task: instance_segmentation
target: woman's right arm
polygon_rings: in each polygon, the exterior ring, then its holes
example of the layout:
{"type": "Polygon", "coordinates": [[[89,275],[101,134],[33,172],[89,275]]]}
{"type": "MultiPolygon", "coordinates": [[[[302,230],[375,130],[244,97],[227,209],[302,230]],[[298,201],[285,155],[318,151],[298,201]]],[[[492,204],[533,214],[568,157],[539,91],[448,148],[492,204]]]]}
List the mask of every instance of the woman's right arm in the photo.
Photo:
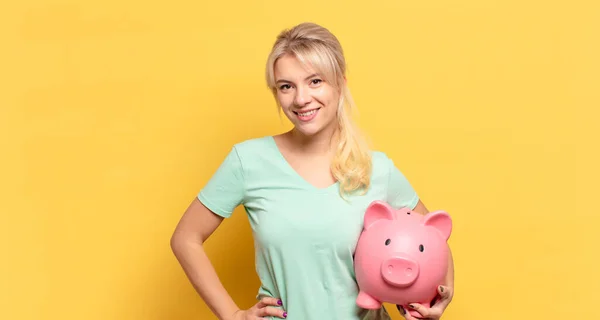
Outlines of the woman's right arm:
{"type": "Polygon", "coordinates": [[[222,284],[212,264],[203,248],[204,243],[222,222],[224,218],[212,212],[196,198],[195,198],[186,210],[175,229],[170,241],[172,250],[192,285],[210,309],[220,320],[255,319],[267,319],[261,317],[274,316],[284,319],[287,314],[282,310],[272,306],[281,306],[281,301],[272,297],[266,297],[247,310],[240,310],[222,284]]]}
{"type": "Polygon", "coordinates": [[[224,218],[213,213],[196,198],[195,198],[188,207],[177,225],[171,238],[170,243],[173,252],[191,283],[195,289],[211,310],[219,319],[224,320],[233,319],[233,315],[239,310],[239,308],[222,285],[212,264],[206,254],[203,248],[203,244],[217,228],[220,225],[224,218]]]}

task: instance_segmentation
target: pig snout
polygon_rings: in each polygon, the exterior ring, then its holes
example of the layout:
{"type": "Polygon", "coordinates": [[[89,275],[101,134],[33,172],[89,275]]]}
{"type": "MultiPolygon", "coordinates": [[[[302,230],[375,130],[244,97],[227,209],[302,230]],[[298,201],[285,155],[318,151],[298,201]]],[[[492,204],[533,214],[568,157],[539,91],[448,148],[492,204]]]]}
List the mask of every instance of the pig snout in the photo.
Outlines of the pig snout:
{"type": "Polygon", "coordinates": [[[419,272],[419,267],[417,263],[410,259],[405,257],[394,257],[384,261],[381,268],[382,275],[386,282],[392,285],[400,287],[406,287],[412,285],[416,280],[418,276],[419,272]]]}

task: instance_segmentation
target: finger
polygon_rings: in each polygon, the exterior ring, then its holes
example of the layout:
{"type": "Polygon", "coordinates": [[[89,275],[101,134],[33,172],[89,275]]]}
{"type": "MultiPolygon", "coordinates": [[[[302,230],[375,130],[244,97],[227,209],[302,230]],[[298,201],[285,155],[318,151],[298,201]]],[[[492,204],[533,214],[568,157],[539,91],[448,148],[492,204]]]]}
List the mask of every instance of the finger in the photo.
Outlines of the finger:
{"type": "Polygon", "coordinates": [[[397,303],[396,307],[400,313],[404,318],[404,319],[409,320],[410,320],[410,315],[408,315],[406,314],[406,310],[404,310],[404,307],[398,304],[397,303]]]}
{"type": "Polygon", "coordinates": [[[453,295],[453,290],[451,287],[443,286],[438,286],[438,295],[435,304],[432,300],[432,308],[439,309],[443,311],[449,304],[451,302],[453,295]]]}
{"type": "Polygon", "coordinates": [[[280,299],[272,297],[262,297],[260,301],[256,304],[256,307],[259,309],[269,306],[280,306],[282,305],[282,301],[280,299]]]}
{"type": "Polygon", "coordinates": [[[447,300],[452,298],[453,294],[453,288],[447,286],[443,286],[441,285],[439,286],[438,287],[438,292],[440,296],[443,300],[447,300]]]}
{"type": "Polygon", "coordinates": [[[408,305],[409,308],[416,311],[424,318],[430,318],[432,315],[431,309],[424,306],[418,303],[412,303],[408,305]]]}
{"type": "Polygon", "coordinates": [[[435,303],[434,305],[433,303],[430,310],[442,310],[442,311],[446,309],[450,302],[450,300],[451,299],[447,298],[440,297],[435,303]]]}
{"type": "Polygon", "coordinates": [[[407,320],[418,320],[418,319],[411,315],[404,307],[400,305],[396,305],[397,307],[397,308],[403,317],[407,320]]]}
{"type": "Polygon", "coordinates": [[[397,308],[400,313],[400,314],[404,316],[406,314],[406,310],[400,305],[396,305],[397,308]]]}
{"type": "Polygon", "coordinates": [[[260,309],[259,308],[258,316],[263,317],[269,316],[273,316],[278,317],[284,319],[287,317],[287,312],[284,311],[284,310],[272,307],[265,307],[260,309]]]}
{"type": "Polygon", "coordinates": [[[441,297],[438,295],[436,295],[432,300],[430,303],[430,306],[433,306],[437,304],[441,297]]]}

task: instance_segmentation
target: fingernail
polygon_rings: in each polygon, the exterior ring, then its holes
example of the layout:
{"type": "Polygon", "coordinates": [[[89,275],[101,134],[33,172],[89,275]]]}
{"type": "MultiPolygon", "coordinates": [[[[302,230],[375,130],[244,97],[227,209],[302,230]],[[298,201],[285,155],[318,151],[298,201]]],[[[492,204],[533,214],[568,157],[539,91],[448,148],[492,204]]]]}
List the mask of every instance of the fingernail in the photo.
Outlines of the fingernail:
{"type": "Polygon", "coordinates": [[[443,293],[444,288],[443,290],[443,286],[440,286],[439,288],[441,293],[442,291],[443,293]]]}
{"type": "Polygon", "coordinates": [[[397,305],[397,307],[401,314],[404,315],[406,312],[402,306],[397,305]]]}
{"type": "Polygon", "coordinates": [[[283,315],[284,318],[287,318],[287,312],[284,312],[283,315]]]}
{"type": "Polygon", "coordinates": [[[278,305],[282,305],[282,301],[280,298],[277,302],[278,305]]]}

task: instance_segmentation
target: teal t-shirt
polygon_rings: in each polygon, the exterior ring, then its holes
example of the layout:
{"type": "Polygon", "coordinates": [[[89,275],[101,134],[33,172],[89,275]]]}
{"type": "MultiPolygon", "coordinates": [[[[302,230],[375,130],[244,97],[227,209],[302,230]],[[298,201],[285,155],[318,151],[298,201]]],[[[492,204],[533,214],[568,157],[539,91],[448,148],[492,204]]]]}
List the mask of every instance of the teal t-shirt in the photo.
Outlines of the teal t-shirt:
{"type": "Polygon", "coordinates": [[[355,305],[358,291],[353,264],[353,253],[363,226],[363,215],[368,205],[375,200],[384,200],[396,208],[405,207],[414,208],[418,201],[418,196],[405,177],[383,152],[372,151],[372,170],[371,185],[366,195],[356,195],[343,200],[338,191],[338,182],[326,188],[316,188],[301,177],[289,164],[280,152],[272,136],[265,136],[235,144],[218,169],[198,195],[199,200],[216,214],[229,218],[237,206],[243,205],[251,226],[254,238],[256,271],[261,283],[257,295],[257,300],[265,295],[280,298],[287,313],[287,320],[368,320],[390,319],[385,309],[373,310],[364,310],[355,305]]]}

